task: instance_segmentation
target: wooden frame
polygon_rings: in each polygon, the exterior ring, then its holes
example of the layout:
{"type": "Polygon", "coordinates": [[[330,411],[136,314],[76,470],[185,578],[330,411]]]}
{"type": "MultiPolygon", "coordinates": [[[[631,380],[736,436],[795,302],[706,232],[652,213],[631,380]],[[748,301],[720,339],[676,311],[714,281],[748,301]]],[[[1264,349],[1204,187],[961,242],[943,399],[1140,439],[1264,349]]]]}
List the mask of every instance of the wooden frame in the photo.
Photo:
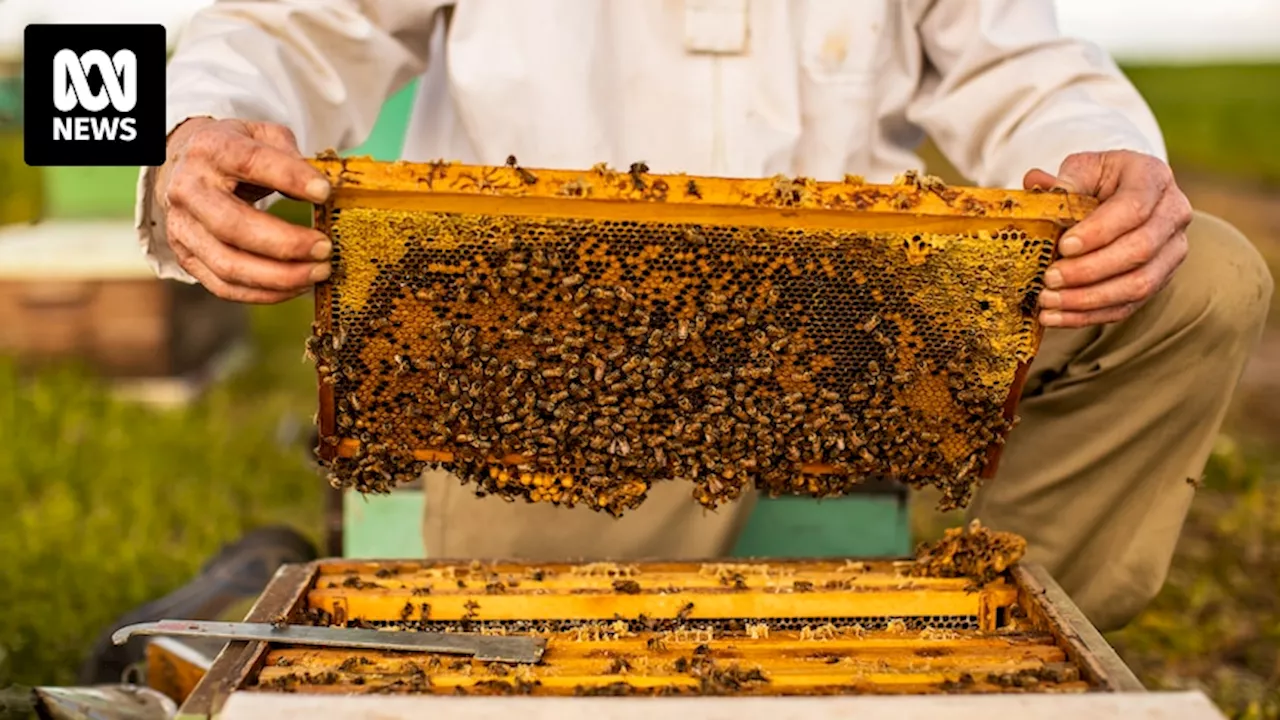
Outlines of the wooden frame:
{"type": "MultiPolygon", "coordinates": [[[[1092,691],[1110,693],[1140,693],[1146,690],[1047,572],[1035,565],[1019,565],[1008,573],[1008,589],[997,592],[1016,593],[1018,606],[1026,611],[1029,621],[1053,634],[1057,645],[1076,666],[1092,691]]],[[[465,567],[467,562],[431,561],[357,561],[324,560],[282,567],[246,619],[252,622],[269,622],[278,617],[298,617],[307,605],[309,592],[316,591],[319,578],[347,572],[366,571],[381,567],[426,568],[454,565],[465,567]]],[[[215,716],[231,694],[248,686],[262,669],[271,647],[265,642],[234,642],[227,645],[181,709],[180,717],[202,718],[215,716]]],[[[777,561],[782,565],[807,563],[807,561],[777,561]]]]}

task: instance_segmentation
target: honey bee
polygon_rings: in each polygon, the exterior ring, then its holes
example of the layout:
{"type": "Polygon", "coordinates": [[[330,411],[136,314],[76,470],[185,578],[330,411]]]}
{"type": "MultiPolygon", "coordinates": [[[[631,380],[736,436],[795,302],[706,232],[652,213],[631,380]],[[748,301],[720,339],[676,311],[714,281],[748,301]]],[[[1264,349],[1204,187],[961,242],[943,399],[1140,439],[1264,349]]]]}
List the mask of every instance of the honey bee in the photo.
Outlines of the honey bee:
{"type": "Polygon", "coordinates": [[[685,604],[677,614],[676,617],[677,622],[684,623],[689,619],[695,607],[694,603],[690,602],[685,604]]]}
{"type": "Polygon", "coordinates": [[[632,180],[634,188],[639,191],[643,191],[646,186],[642,176],[650,170],[644,161],[639,162],[632,163],[630,167],[629,174],[632,180]]]}
{"type": "Polygon", "coordinates": [[[506,161],[506,165],[514,169],[521,178],[522,182],[528,185],[536,184],[537,178],[534,174],[525,169],[520,167],[516,158],[514,155],[509,155],[506,161]]]}
{"type": "Polygon", "coordinates": [[[701,199],[702,196],[699,188],[694,180],[691,179],[687,181],[685,189],[686,195],[701,199]]]}
{"type": "Polygon", "coordinates": [[[313,336],[306,339],[304,346],[303,362],[315,362],[318,357],[317,351],[321,342],[319,338],[313,336]]]}
{"type": "Polygon", "coordinates": [[[585,194],[587,187],[585,183],[578,179],[574,179],[564,183],[560,190],[560,194],[576,197],[579,197],[585,194]]]}

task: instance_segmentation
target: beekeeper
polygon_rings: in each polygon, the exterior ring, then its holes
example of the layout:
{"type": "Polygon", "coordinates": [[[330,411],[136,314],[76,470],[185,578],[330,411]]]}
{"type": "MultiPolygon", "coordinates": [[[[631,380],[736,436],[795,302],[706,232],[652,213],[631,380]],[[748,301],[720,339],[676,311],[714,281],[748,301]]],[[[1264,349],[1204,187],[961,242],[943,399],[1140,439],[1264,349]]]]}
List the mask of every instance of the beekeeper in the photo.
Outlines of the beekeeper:
{"type": "MultiPolygon", "coordinates": [[[[1061,258],[1047,272],[1040,319],[1049,328],[1026,387],[1016,428],[995,479],[980,490],[970,511],[989,526],[1022,534],[1030,541],[1029,560],[1044,563],[1099,628],[1113,629],[1129,621],[1162,587],[1188,507],[1246,360],[1259,339],[1273,284],[1261,257],[1236,228],[1192,209],[1166,163],[1161,131],[1144,101],[1102,49],[1059,34],[1052,0],[625,0],[468,0],[455,5],[438,0],[232,0],[200,10],[187,28],[168,70],[168,153],[165,165],[142,171],[138,192],[138,236],[158,275],[202,284],[221,298],[270,304],[295,297],[329,276],[330,244],[316,231],[287,224],[261,210],[269,192],[320,203],[330,188],[302,159],[327,148],[347,149],[364,141],[388,96],[420,77],[403,158],[501,164],[511,152],[529,167],[585,168],[603,160],[619,168],[643,158],[653,171],[741,177],[793,175],[836,181],[851,172],[881,183],[920,163],[913,151],[927,133],[963,175],[982,185],[1015,188],[1057,185],[1101,199],[1100,209],[1061,240],[1061,258]]],[[[424,538],[432,554],[450,557],[710,557],[729,551],[752,506],[751,498],[711,514],[695,503],[684,483],[661,484],[642,507],[619,520],[589,511],[482,498],[445,475],[428,477],[424,538]]]]}

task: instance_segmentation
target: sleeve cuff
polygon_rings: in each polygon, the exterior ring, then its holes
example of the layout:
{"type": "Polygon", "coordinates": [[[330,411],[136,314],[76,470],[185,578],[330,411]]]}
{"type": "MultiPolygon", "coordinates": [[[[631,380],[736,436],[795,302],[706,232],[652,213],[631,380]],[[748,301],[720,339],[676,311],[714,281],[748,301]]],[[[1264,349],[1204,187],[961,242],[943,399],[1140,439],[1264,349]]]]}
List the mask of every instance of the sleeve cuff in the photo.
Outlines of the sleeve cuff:
{"type": "Polygon", "coordinates": [[[135,223],[140,247],[149,266],[158,278],[176,280],[189,284],[197,284],[197,280],[182,268],[168,244],[164,213],[155,201],[153,188],[157,167],[141,167],[139,174],[136,194],[137,200],[135,206],[135,223]]]}

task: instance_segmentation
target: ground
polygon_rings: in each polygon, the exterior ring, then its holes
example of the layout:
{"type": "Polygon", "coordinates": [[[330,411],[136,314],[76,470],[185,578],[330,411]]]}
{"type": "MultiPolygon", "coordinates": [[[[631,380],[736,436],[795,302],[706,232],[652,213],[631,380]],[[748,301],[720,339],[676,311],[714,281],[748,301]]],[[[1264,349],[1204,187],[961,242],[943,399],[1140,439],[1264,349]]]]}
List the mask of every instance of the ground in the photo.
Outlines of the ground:
{"type": "MultiPolygon", "coordinates": [[[[73,683],[76,668],[96,634],[120,612],[184,583],[219,546],[251,526],[285,522],[319,539],[324,486],[307,465],[303,438],[315,407],[314,375],[300,354],[311,310],[306,299],[253,311],[256,358],[247,371],[191,408],[156,413],[109,400],[92,378],[73,368],[54,369],[26,379],[0,360],[0,423],[7,441],[0,453],[0,492],[7,499],[0,534],[0,688],[9,682],[73,683]]],[[[1280,719],[1280,494],[1280,313],[1272,312],[1270,332],[1249,371],[1192,513],[1164,592],[1131,627],[1109,638],[1150,687],[1204,687],[1233,717],[1280,719]]],[[[1269,122],[1280,113],[1280,66],[1239,68],[1144,68],[1130,71],[1165,125],[1177,174],[1196,205],[1233,221],[1257,243],[1280,276],[1280,138],[1269,122]]],[[[916,521],[922,540],[956,519],[929,514],[930,499],[921,495],[916,521]]]]}

